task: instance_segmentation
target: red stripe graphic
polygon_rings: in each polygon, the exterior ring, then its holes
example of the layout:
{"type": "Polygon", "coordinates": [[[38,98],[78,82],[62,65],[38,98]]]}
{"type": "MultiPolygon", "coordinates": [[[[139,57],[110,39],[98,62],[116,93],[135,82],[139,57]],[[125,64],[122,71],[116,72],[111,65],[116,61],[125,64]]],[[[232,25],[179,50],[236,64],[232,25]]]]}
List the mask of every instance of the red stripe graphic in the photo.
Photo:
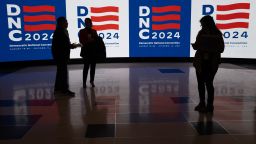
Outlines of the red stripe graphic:
{"type": "Polygon", "coordinates": [[[39,15],[35,16],[24,16],[24,22],[34,22],[49,21],[55,21],[56,19],[54,15],[39,15]]]}
{"type": "Polygon", "coordinates": [[[168,14],[170,15],[156,16],[152,16],[152,21],[154,22],[158,22],[172,20],[180,20],[181,18],[179,14],[168,14]]]}
{"type": "Polygon", "coordinates": [[[219,20],[224,20],[239,19],[249,19],[249,13],[234,13],[230,14],[217,14],[216,19],[219,20]]]}
{"type": "Polygon", "coordinates": [[[157,13],[172,12],[181,12],[181,6],[177,6],[173,5],[171,6],[157,7],[152,7],[152,11],[153,13],[157,13]]]}
{"type": "Polygon", "coordinates": [[[226,29],[241,28],[248,28],[248,23],[246,22],[233,22],[235,23],[221,24],[216,24],[219,29],[226,29]]]}
{"type": "Polygon", "coordinates": [[[228,11],[238,9],[250,9],[250,3],[234,3],[236,4],[224,5],[218,5],[217,7],[217,11],[228,11]]]}
{"type": "Polygon", "coordinates": [[[55,12],[55,7],[53,6],[46,5],[42,5],[40,6],[23,6],[23,11],[28,13],[41,12],[55,12]]]}
{"type": "Polygon", "coordinates": [[[176,23],[170,23],[168,24],[153,24],[152,26],[152,30],[161,30],[176,29],[180,29],[180,24],[176,23]]]}
{"type": "Polygon", "coordinates": [[[24,25],[24,30],[28,32],[40,31],[47,30],[55,30],[56,27],[55,24],[40,24],[38,25],[24,25]]]}
{"type": "Polygon", "coordinates": [[[119,8],[114,6],[108,6],[104,7],[91,7],[91,13],[97,13],[112,12],[119,12],[119,8]]]}
{"type": "Polygon", "coordinates": [[[99,31],[108,30],[119,30],[119,25],[115,24],[106,24],[104,25],[94,25],[93,27],[94,29],[99,31]]]}
{"type": "Polygon", "coordinates": [[[107,15],[105,16],[91,16],[91,20],[94,22],[98,22],[109,21],[119,21],[119,17],[114,15],[107,15]]]}

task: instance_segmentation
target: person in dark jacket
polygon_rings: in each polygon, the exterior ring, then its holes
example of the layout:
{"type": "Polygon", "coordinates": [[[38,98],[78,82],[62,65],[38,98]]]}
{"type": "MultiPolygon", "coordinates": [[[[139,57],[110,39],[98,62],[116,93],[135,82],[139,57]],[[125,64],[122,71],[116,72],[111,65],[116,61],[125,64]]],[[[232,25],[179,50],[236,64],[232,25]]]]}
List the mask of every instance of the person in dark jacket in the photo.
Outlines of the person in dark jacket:
{"type": "Polygon", "coordinates": [[[196,50],[195,56],[194,59],[193,64],[196,70],[196,74],[198,83],[198,88],[200,101],[199,103],[195,108],[196,111],[203,112],[213,112],[214,108],[213,104],[214,100],[214,90],[213,81],[216,73],[217,73],[220,62],[221,56],[221,54],[224,50],[224,42],[221,31],[218,29],[212,17],[208,15],[203,17],[200,21],[202,28],[199,32],[196,38],[196,42],[192,44],[193,49],[196,50]],[[205,85],[206,87],[208,96],[207,101],[207,105],[206,107],[205,96],[205,85]]]}
{"type": "Polygon", "coordinates": [[[70,58],[70,49],[76,48],[76,47],[80,45],[72,44],[71,43],[69,37],[68,30],[67,32],[68,23],[65,17],[60,17],[57,19],[57,23],[56,30],[54,31],[52,43],[52,55],[54,60],[57,67],[56,78],[55,82],[55,86],[54,90],[55,94],[58,93],[64,94],[68,96],[73,96],[76,94],[75,93],[69,90],[68,77],[68,72],[67,65],[70,58]]]}
{"type": "Polygon", "coordinates": [[[96,63],[97,45],[98,36],[97,31],[92,28],[92,22],[90,18],[86,18],[85,21],[85,28],[79,31],[79,40],[82,45],[80,56],[83,58],[84,65],[83,74],[83,86],[85,89],[86,85],[87,78],[89,67],[90,69],[90,83],[92,87],[95,87],[94,82],[95,73],[96,63]]]}

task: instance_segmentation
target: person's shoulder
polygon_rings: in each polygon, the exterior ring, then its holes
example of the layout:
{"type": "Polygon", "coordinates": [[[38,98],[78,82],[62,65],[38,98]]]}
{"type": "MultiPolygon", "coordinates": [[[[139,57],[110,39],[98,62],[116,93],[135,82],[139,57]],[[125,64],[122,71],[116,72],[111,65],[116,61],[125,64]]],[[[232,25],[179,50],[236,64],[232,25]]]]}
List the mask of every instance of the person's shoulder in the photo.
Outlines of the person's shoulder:
{"type": "Polygon", "coordinates": [[[223,36],[221,35],[223,35],[221,31],[217,31],[217,35],[221,37],[223,36]]]}
{"type": "Polygon", "coordinates": [[[63,35],[64,34],[64,30],[63,30],[59,28],[57,28],[56,30],[55,28],[54,34],[57,35],[63,35]]]}
{"type": "Polygon", "coordinates": [[[93,29],[91,30],[96,33],[97,33],[97,30],[93,29]]]}
{"type": "Polygon", "coordinates": [[[201,29],[200,31],[199,29],[198,35],[206,34],[205,33],[205,31],[201,29]]]}
{"type": "Polygon", "coordinates": [[[61,32],[61,29],[57,28],[56,28],[54,32],[56,33],[61,32]]]}
{"type": "Polygon", "coordinates": [[[81,28],[79,32],[83,32],[87,30],[84,28],[82,30],[81,28]]]}

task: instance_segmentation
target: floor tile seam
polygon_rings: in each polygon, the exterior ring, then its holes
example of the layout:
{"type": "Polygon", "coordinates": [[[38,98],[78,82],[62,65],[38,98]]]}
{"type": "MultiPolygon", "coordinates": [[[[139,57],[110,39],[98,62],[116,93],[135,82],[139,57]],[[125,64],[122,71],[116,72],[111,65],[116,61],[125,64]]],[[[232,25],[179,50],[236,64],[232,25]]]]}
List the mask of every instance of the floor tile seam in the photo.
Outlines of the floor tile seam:
{"type": "Polygon", "coordinates": [[[115,98],[115,119],[114,132],[114,137],[118,136],[117,135],[117,123],[116,125],[117,121],[117,107],[116,103],[117,105],[117,100],[115,98]]]}
{"type": "Polygon", "coordinates": [[[15,116],[13,117],[18,116],[35,116],[42,117],[43,115],[36,113],[38,114],[19,114],[15,115],[14,113],[14,115],[8,114],[2,114],[4,115],[0,114],[0,116],[15,116]]]}
{"type": "Polygon", "coordinates": [[[256,137],[256,134],[229,134],[232,136],[251,136],[256,137]]]}
{"type": "Polygon", "coordinates": [[[221,110],[215,109],[214,112],[224,111],[224,112],[228,111],[229,112],[255,112],[255,110],[221,110]]]}
{"type": "Polygon", "coordinates": [[[220,122],[256,122],[256,120],[217,120],[220,122]]]}
{"type": "Polygon", "coordinates": [[[134,123],[128,122],[130,123],[116,123],[116,125],[145,125],[158,126],[162,125],[175,124],[181,124],[188,125],[189,122],[156,122],[158,123],[154,122],[132,122],[134,123]]]}
{"type": "Polygon", "coordinates": [[[217,123],[229,134],[230,134],[230,130],[229,132],[219,121],[214,121],[217,123]]]}
{"type": "Polygon", "coordinates": [[[21,127],[34,126],[36,124],[32,124],[24,125],[26,124],[22,125],[17,124],[19,125],[16,124],[12,125],[6,124],[8,125],[0,125],[0,127],[21,127]]]}
{"type": "Polygon", "coordinates": [[[119,123],[118,122],[112,123],[98,123],[90,122],[84,125],[109,125],[107,124],[112,125],[153,125],[151,126],[156,125],[163,125],[174,124],[174,123],[178,124],[182,124],[186,125],[190,122],[156,122],[158,123],[154,122],[129,122],[125,123],[127,122],[121,123],[123,122],[119,123]]]}
{"type": "MultiPolygon", "coordinates": [[[[114,138],[121,138],[132,139],[130,138],[135,139],[149,139],[153,137],[151,136],[137,136],[139,137],[135,136],[136,137],[132,136],[118,136],[114,138]]],[[[158,138],[165,139],[174,139],[173,137],[167,136],[156,136],[158,137],[154,137],[154,139],[160,139],[158,138]]],[[[183,136],[187,137],[185,136],[199,136],[201,135],[197,135],[195,132],[195,135],[177,135],[179,134],[175,135],[171,135],[174,136],[176,136],[175,140],[177,137],[181,136],[183,137],[183,136]]]]}

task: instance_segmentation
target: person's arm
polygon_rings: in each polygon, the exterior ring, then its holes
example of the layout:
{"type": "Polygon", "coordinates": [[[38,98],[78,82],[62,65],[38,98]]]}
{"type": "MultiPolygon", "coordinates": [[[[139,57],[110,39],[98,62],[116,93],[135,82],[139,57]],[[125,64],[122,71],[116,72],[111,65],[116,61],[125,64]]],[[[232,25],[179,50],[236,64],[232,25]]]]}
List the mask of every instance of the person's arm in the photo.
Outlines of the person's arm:
{"type": "Polygon", "coordinates": [[[225,43],[224,45],[224,40],[222,35],[220,35],[220,53],[223,53],[224,51],[225,43]]]}
{"type": "Polygon", "coordinates": [[[87,34],[88,36],[88,32],[84,29],[82,30],[80,30],[79,35],[79,39],[80,45],[81,43],[83,47],[84,46],[88,45],[89,40],[88,39],[87,34]]]}
{"type": "Polygon", "coordinates": [[[67,33],[63,30],[59,30],[56,35],[56,39],[58,47],[65,49],[69,49],[73,48],[73,46],[70,41],[68,34],[65,34],[67,33]]]}
{"type": "Polygon", "coordinates": [[[200,30],[197,35],[195,43],[193,43],[191,44],[194,50],[198,50],[199,48],[200,40],[201,34],[202,36],[202,31],[200,30]]]}
{"type": "Polygon", "coordinates": [[[97,38],[98,36],[98,34],[96,30],[94,30],[94,34],[97,38]]]}
{"type": "Polygon", "coordinates": [[[80,30],[79,33],[79,42],[83,45],[85,45],[85,43],[84,43],[82,34],[83,34],[82,30],[80,30]]]}

